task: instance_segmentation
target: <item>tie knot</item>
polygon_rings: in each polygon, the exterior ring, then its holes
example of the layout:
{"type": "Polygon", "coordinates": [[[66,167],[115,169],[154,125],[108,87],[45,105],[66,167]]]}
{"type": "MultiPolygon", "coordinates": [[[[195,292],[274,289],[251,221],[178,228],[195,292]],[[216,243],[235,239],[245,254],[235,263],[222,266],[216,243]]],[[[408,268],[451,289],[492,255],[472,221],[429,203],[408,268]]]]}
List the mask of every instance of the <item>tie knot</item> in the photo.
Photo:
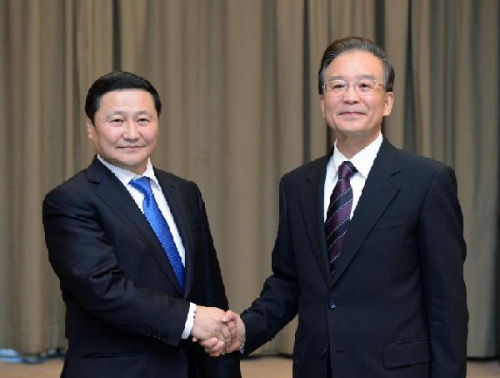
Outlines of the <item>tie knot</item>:
{"type": "Polygon", "coordinates": [[[338,174],[339,178],[343,178],[349,180],[352,175],[358,171],[350,161],[345,161],[339,166],[338,170],[338,174]]]}
{"type": "Polygon", "coordinates": [[[129,182],[132,186],[144,194],[144,195],[148,196],[152,194],[151,184],[150,183],[150,179],[144,176],[137,179],[134,179],[129,182]]]}

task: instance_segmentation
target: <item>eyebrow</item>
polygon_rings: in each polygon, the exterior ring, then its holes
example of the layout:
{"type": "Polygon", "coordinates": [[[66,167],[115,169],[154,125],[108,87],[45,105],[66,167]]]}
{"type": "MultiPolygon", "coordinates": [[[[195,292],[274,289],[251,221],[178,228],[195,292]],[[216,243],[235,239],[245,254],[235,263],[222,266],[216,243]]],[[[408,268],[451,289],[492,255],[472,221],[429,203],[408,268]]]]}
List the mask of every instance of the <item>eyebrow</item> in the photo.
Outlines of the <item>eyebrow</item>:
{"type": "MultiPolygon", "coordinates": [[[[365,75],[361,75],[358,77],[358,81],[360,79],[369,79],[376,80],[374,76],[369,74],[363,74],[365,75]]],[[[330,81],[337,80],[341,80],[345,81],[345,78],[342,76],[332,76],[327,80],[330,81]]]]}
{"type": "Polygon", "coordinates": [[[113,110],[115,111],[111,111],[105,114],[105,116],[122,115],[132,114],[133,115],[141,115],[145,114],[146,115],[152,116],[154,115],[150,112],[146,110],[141,110],[132,112],[128,112],[119,110],[113,110]]]}
{"type": "MultiPolygon", "coordinates": [[[[126,116],[130,112],[128,112],[117,110],[108,113],[103,116],[104,120],[108,120],[112,117],[117,115],[122,116],[126,116]]],[[[146,110],[138,110],[140,111],[132,112],[131,114],[134,116],[138,116],[145,115],[149,117],[149,118],[153,118],[155,116],[150,112],[146,110]]]]}

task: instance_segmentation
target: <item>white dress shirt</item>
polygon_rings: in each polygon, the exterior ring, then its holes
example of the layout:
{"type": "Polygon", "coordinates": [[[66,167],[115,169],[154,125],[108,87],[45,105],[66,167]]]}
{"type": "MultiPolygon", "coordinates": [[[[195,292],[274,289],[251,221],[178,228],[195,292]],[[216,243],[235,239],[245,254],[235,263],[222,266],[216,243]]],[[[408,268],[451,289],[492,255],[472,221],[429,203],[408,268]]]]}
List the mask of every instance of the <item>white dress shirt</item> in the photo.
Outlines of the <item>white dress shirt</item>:
{"type": "MultiPolygon", "coordinates": [[[[142,176],[135,173],[129,170],[121,168],[111,164],[98,155],[98,159],[114,174],[130,193],[140,210],[144,213],[143,206],[144,194],[130,184],[130,181],[142,177],[148,177],[150,180],[152,191],[159,208],[169,227],[183,264],[185,267],[185,249],[177,227],[169,206],[158,180],[155,175],[151,162],[148,160],[146,169],[142,176]]],[[[196,310],[196,305],[190,302],[190,308],[182,336],[183,339],[187,339],[189,336],[194,323],[194,317],[196,310]]]]}
{"type": "Polygon", "coordinates": [[[345,161],[349,161],[354,165],[357,170],[357,172],[351,176],[350,181],[353,193],[353,199],[350,218],[352,219],[352,217],[357,206],[370,171],[380,148],[383,140],[381,132],[375,140],[359,152],[351,159],[347,159],[337,148],[337,142],[335,142],[333,153],[327,164],[327,169],[324,187],[324,221],[326,221],[327,212],[330,201],[331,194],[338,180],[338,167],[345,161]]]}

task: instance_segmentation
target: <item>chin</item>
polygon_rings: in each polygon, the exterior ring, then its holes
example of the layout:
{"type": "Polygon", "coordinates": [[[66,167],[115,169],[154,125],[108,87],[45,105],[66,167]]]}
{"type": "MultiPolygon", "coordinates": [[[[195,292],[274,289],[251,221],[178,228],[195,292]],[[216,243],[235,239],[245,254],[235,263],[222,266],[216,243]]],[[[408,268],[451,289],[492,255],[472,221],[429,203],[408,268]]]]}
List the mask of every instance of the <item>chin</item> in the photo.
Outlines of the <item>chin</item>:
{"type": "Polygon", "coordinates": [[[357,128],[351,127],[349,128],[341,128],[337,129],[337,132],[344,136],[348,137],[349,136],[359,136],[369,134],[369,132],[366,132],[368,131],[361,128],[357,128]]]}

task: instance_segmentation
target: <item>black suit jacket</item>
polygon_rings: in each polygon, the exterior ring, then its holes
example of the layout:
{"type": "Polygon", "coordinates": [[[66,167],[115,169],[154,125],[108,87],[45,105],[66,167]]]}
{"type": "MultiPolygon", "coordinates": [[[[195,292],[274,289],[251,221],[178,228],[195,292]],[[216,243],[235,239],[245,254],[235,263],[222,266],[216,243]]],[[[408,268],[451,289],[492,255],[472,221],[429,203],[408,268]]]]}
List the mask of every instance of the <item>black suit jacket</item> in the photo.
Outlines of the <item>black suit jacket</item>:
{"type": "Polygon", "coordinates": [[[463,378],[466,374],[466,346],[468,317],[463,271],[466,248],[463,238],[462,215],[456,192],[456,179],[452,169],[438,162],[398,150],[384,139],[352,218],[335,274],[330,276],[323,222],[323,191],[328,155],[284,175],[280,185],[280,222],[272,259],[273,274],[267,279],[260,297],[241,315],[247,330],[245,352],[249,353],[272,337],[298,313],[298,323],[293,354],[295,378],[326,377],[329,370],[333,378],[463,378]]]}
{"type": "Polygon", "coordinates": [[[201,194],[195,184],[160,170],[154,170],[168,202],[183,241],[186,253],[185,294],[181,294],[174,272],[160,243],[146,219],[122,183],[96,157],[90,166],[47,194],[43,204],[43,219],[50,262],[59,278],[66,309],[66,335],[69,343],[62,375],[69,378],[107,377],[131,378],[178,377],[240,377],[238,353],[215,359],[208,358],[200,346],[181,338],[188,312],[190,302],[227,309],[228,304],[201,194]]]}

